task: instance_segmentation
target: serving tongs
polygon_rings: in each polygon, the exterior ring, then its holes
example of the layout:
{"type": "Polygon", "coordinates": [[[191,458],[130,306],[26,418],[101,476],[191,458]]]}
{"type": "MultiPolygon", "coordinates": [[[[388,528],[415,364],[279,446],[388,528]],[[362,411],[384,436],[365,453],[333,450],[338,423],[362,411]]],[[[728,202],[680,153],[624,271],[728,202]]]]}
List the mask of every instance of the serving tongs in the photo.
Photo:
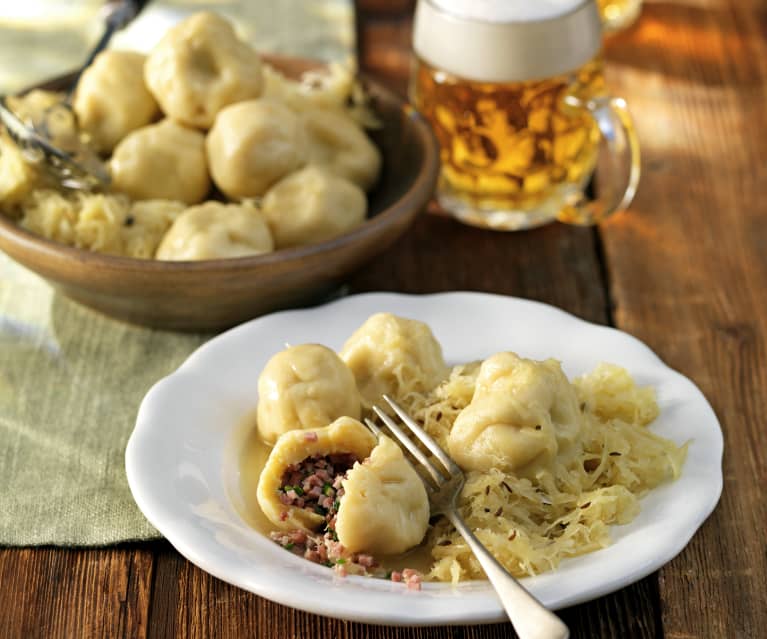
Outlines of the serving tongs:
{"type": "Polygon", "coordinates": [[[63,100],[47,108],[37,118],[23,118],[13,111],[6,95],[0,95],[0,119],[10,138],[17,146],[28,163],[45,168],[48,178],[66,188],[80,190],[96,190],[109,186],[110,176],[99,156],[86,142],[77,124],[76,116],[72,107],[72,101],[80,76],[90,65],[98,54],[106,48],[113,35],[132,21],[150,0],[110,0],[103,8],[105,27],[102,36],[90,52],[84,63],[74,74],[68,91],[63,100]]]}

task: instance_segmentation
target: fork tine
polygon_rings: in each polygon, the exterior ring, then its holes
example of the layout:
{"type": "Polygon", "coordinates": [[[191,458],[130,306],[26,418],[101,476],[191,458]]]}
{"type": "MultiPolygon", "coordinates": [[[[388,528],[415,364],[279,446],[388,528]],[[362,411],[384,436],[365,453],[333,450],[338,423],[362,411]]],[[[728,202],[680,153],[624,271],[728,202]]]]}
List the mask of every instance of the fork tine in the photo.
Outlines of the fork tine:
{"type": "Polygon", "coordinates": [[[382,430],[371,420],[369,418],[365,418],[365,423],[374,435],[379,436],[382,434],[382,430]]]}
{"type": "Polygon", "coordinates": [[[411,431],[435,456],[444,466],[451,475],[457,474],[462,472],[461,470],[450,457],[436,442],[433,438],[429,435],[393,400],[388,395],[384,394],[383,398],[411,431]]]}
{"type": "Polygon", "coordinates": [[[423,465],[434,480],[439,485],[443,484],[446,480],[442,473],[434,466],[428,458],[389,416],[382,410],[374,404],[373,409],[376,414],[384,423],[403,446],[423,465]]]}

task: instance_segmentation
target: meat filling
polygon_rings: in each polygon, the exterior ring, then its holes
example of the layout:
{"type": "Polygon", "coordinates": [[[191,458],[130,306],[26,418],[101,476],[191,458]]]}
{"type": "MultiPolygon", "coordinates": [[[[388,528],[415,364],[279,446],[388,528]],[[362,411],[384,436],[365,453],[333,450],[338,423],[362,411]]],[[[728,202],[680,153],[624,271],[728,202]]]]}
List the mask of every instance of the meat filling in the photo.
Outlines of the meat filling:
{"type": "MultiPolygon", "coordinates": [[[[313,562],[332,567],[341,577],[350,574],[379,577],[405,583],[409,589],[420,590],[422,578],[419,572],[408,568],[401,572],[384,570],[373,556],[365,553],[351,553],[339,542],[335,529],[336,516],[344,493],[342,482],[357,459],[352,454],[332,454],[332,455],[308,457],[298,464],[290,465],[283,475],[279,492],[280,501],[286,506],[308,509],[323,516],[325,520],[323,529],[311,534],[301,530],[271,532],[271,539],[286,549],[313,562]]],[[[283,516],[287,520],[287,510],[283,516]]]]}
{"type": "Polygon", "coordinates": [[[325,517],[325,531],[334,534],[336,515],[344,492],[342,482],[347,472],[357,460],[353,455],[346,453],[308,457],[301,462],[288,467],[282,477],[279,499],[286,506],[308,509],[325,517]]]}

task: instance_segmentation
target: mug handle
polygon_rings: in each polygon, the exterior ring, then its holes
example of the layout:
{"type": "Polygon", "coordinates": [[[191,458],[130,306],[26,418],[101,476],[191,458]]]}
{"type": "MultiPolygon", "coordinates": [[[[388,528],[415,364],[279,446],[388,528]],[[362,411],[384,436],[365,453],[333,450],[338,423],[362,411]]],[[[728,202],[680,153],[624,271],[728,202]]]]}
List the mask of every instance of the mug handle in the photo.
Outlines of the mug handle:
{"type": "Polygon", "coordinates": [[[559,221],[577,225],[593,225],[605,219],[617,211],[625,209],[629,206],[636,192],[640,176],[640,152],[638,140],[633,120],[623,99],[609,96],[592,98],[583,100],[572,94],[564,97],[564,103],[568,106],[588,111],[597,124],[606,149],[602,154],[608,160],[600,165],[599,197],[591,200],[582,192],[573,195],[572,200],[565,203],[557,216],[559,221]]]}

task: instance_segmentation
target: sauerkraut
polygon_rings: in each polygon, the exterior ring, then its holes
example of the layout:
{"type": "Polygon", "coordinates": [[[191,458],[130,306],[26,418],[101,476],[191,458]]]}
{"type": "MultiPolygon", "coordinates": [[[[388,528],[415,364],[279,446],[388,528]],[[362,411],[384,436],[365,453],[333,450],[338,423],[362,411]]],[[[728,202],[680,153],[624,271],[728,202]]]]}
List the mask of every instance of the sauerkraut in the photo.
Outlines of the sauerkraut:
{"type": "Polygon", "coordinates": [[[154,258],[157,247],[174,220],[186,207],[184,203],[167,200],[148,200],[133,202],[121,195],[74,192],[66,194],[50,189],[37,189],[28,194],[22,202],[22,216],[18,224],[29,231],[58,242],[100,253],[146,259],[154,258]]]}
{"type": "MultiPolygon", "coordinates": [[[[649,490],[679,475],[687,449],[656,435],[646,427],[659,413],[653,389],[638,387],[624,368],[603,363],[591,373],[572,381],[580,402],[581,422],[580,435],[573,445],[535,472],[524,477],[497,469],[466,472],[466,484],[459,502],[460,513],[478,537],[507,569],[518,578],[556,568],[562,559],[590,552],[610,544],[610,525],[629,523],[639,513],[639,499],[649,490]]],[[[445,449],[452,425],[460,412],[471,403],[481,361],[454,367],[448,379],[429,393],[403,389],[396,398],[445,449]]],[[[425,540],[433,561],[426,580],[455,582],[485,577],[470,549],[448,521],[442,518],[430,529],[425,540]]]]}

